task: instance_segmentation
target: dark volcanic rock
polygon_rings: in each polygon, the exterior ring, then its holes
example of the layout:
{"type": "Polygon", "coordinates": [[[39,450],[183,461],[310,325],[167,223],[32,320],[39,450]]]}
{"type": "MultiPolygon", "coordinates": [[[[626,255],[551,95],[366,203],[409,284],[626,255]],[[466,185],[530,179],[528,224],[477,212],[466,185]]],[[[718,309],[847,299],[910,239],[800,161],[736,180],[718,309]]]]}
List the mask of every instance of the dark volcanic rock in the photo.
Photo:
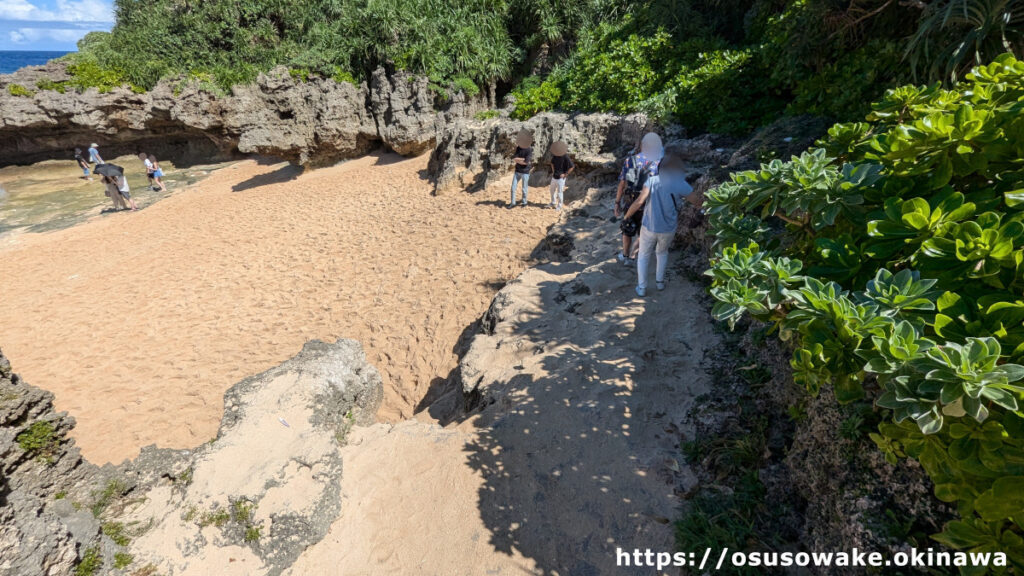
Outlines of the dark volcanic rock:
{"type": "Polygon", "coordinates": [[[201,88],[198,83],[173,79],[163,80],[149,92],[139,94],[122,87],[101,95],[95,88],[80,93],[70,89],[63,93],[35,88],[39,80],[63,81],[68,78],[64,63],[52,62],[42,67],[27,68],[8,75],[0,75],[0,165],[31,162],[56,157],[69,157],[74,146],[85,148],[95,140],[108,156],[143,150],[181,161],[203,161],[240,152],[271,155],[301,164],[321,164],[357,156],[383,145],[405,155],[421,153],[433,147],[437,130],[452,118],[474,112],[484,104],[481,98],[469,99],[460,92],[445,100],[435,97],[426,79],[402,73],[388,74],[382,69],[373,73],[370,82],[357,85],[316,77],[304,82],[292,77],[283,66],[261,75],[254,84],[234,87],[230,95],[219,96],[201,88]],[[15,83],[35,92],[31,97],[12,95],[7,89],[15,83]]]}

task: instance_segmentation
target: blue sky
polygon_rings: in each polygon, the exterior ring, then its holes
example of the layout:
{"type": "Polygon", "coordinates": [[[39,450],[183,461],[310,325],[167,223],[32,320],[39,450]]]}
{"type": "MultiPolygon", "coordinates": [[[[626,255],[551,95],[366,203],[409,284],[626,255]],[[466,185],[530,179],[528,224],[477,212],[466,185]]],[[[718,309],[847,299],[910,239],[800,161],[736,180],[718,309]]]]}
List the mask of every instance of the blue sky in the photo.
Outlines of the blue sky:
{"type": "Polygon", "coordinates": [[[90,31],[99,30],[109,30],[113,24],[113,0],[0,0],[0,50],[42,50],[67,51],[76,50],[76,41],[90,31]]]}

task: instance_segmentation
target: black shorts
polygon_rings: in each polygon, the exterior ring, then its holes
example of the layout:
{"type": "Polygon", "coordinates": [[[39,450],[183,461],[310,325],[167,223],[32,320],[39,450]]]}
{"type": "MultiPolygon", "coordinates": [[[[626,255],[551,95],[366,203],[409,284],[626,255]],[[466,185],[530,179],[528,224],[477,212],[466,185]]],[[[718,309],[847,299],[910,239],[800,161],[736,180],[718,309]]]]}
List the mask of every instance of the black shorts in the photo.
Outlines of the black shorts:
{"type": "MultiPolygon", "coordinates": [[[[641,228],[643,215],[643,205],[630,219],[623,218],[620,223],[620,229],[624,236],[634,237],[638,236],[641,228]]],[[[624,216],[639,194],[631,194],[627,192],[622,198],[620,202],[620,213],[624,216]]]]}

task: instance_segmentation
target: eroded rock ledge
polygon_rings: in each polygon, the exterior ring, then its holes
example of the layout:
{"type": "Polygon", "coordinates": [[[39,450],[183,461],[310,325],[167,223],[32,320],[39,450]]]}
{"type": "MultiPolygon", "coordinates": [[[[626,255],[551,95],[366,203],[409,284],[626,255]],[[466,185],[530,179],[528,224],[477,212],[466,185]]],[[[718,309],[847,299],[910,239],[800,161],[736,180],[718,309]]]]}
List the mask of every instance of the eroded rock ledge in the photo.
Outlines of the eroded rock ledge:
{"type": "Polygon", "coordinates": [[[238,383],[225,394],[225,413],[216,439],[192,450],[145,448],[137,459],[120,465],[99,467],[83,459],[68,433],[74,426],[74,419],[53,409],[53,395],[30,385],[14,375],[5,357],[0,356],[0,576],[72,574],[80,563],[94,563],[96,574],[121,574],[151,567],[163,574],[182,574],[208,563],[237,567],[237,573],[279,574],[309,545],[320,540],[339,513],[342,463],[338,449],[352,425],[372,423],[383,393],[378,371],[367,363],[360,344],[350,339],[333,343],[309,342],[298,355],[277,367],[238,383]]]}
{"type": "Polygon", "coordinates": [[[101,95],[95,88],[83,92],[36,89],[38,80],[61,82],[69,79],[64,63],[52,62],[44,66],[27,68],[8,75],[0,75],[0,165],[28,163],[55,157],[68,157],[75,146],[84,148],[95,140],[108,157],[143,150],[181,161],[204,161],[237,153],[270,155],[301,164],[319,165],[364,154],[383,145],[405,156],[422,153],[433,147],[437,130],[452,119],[468,115],[485,106],[483,99],[470,99],[460,92],[445,100],[429,90],[427,79],[402,72],[388,73],[380,68],[359,85],[320,78],[303,81],[291,77],[286,68],[280,67],[260,76],[254,84],[234,87],[230,95],[218,96],[193,83],[172,79],[160,81],[151,91],[139,94],[122,87],[101,95]],[[15,83],[34,92],[31,96],[13,96],[7,87],[15,83]]]}

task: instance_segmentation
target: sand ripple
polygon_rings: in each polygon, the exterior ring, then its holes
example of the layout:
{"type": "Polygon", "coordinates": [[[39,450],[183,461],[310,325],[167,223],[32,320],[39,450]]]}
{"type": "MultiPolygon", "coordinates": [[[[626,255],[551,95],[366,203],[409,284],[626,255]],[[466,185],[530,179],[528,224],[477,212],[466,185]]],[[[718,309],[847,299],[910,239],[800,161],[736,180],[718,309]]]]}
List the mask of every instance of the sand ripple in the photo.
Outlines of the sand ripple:
{"type": "Polygon", "coordinates": [[[133,457],[141,446],[187,447],[213,438],[220,420],[223,392],[240,378],[266,370],[294,355],[308,339],[359,339],[384,377],[386,394],[380,417],[389,420],[410,416],[435,379],[446,377],[456,364],[454,348],[462,331],[484,311],[498,283],[513,278],[526,266],[525,259],[555,215],[539,208],[511,211],[495,208],[505,191],[432,197],[423,173],[427,157],[406,160],[386,155],[369,157],[296,176],[290,167],[245,161],[211,175],[199,185],[134,214],[111,214],[67,230],[38,235],[22,235],[0,249],[4,293],[0,296],[1,346],[23,378],[56,394],[57,406],[79,419],[75,435],[86,456],[98,463],[133,457]]]}

